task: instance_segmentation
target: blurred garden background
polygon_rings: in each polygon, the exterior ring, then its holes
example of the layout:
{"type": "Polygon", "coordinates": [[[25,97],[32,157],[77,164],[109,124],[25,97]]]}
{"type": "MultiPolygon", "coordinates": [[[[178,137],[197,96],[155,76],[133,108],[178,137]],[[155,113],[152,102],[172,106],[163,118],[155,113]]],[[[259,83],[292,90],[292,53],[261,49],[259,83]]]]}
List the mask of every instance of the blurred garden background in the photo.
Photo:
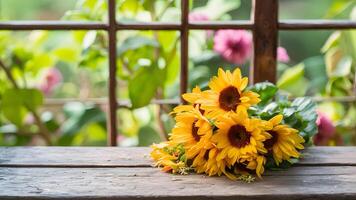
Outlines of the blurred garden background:
{"type": "MultiPolygon", "coordinates": [[[[0,146],[27,145],[105,146],[107,139],[106,121],[107,113],[108,70],[107,33],[102,31],[0,31],[0,146]]],[[[355,84],[356,62],[356,31],[339,31],[310,30],[306,31],[279,31],[278,63],[278,85],[283,93],[292,98],[300,96],[314,96],[318,102],[319,132],[314,139],[315,145],[356,145],[356,91],[355,84]],[[329,97],[341,97],[337,101],[329,97]]],[[[180,36],[178,31],[119,31],[117,35],[118,97],[121,103],[117,112],[118,118],[119,146],[146,146],[166,138],[173,125],[172,117],[168,116],[174,105],[155,105],[149,103],[154,99],[179,100],[180,36]]],[[[189,36],[189,89],[197,85],[204,88],[212,75],[216,74],[217,68],[221,66],[227,69],[240,66],[244,75],[248,75],[252,50],[252,34],[246,30],[191,31],[189,36]]],[[[107,0],[0,0],[0,20],[46,20],[107,21],[107,0]]],[[[356,20],[356,0],[280,0],[279,19],[341,19],[356,20]]],[[[151,21],[180,22],[180,0],[117,0],[117,20],[121,22],[136,21],[151,21]]],[[[189,21],[208,21],[249,20],[252,0],[191,0],[189,21]]]]}

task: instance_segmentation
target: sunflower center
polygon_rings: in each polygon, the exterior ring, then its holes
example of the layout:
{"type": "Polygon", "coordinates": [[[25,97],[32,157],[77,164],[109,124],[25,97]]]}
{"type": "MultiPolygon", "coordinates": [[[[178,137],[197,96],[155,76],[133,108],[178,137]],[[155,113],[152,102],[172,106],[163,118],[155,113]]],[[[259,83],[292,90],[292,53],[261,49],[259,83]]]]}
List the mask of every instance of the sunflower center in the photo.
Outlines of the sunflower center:
{"type": "Polygon", "coordinates": [[[228,137],[230,144],[236,147],[241,148],[249,144],[251,135],[245,128],[245,127],[239,125],[235,125],[231,127],[228,132],[228,137]]]}
{"type": "Polygon", "coordinates": [[[204,155],[204,158],[207,162],[209,159],[209,151],[206,151],[204,155]]]}
{"type": "Polygon", "coordinates": [[[196,126],[197,120],[195,120],[192,124],[192,135],[195,141],[198,142],[199,142],[200,138],[199,134],[198,136],[198,131],[199,127],[196,126]]]}
{"type": "Polygon", "coordinates": [[[278,138],[278,134],[274,131],[270,131],[267,133],[271,134],[272,137],[268,139],[265,142],[264,140],[264,145],[267,150],[272,150],[273,147],[276,142],[277,142],[278,138]]]}
{"type": "Polygon", "coordinates": [[[240,94],[236,87],[232,86],[228,86],[230,87],[227,87],[220,92],[219,99],[219,107],[226,111],[236,110],[237,107],[240,102],[240,94]]]}

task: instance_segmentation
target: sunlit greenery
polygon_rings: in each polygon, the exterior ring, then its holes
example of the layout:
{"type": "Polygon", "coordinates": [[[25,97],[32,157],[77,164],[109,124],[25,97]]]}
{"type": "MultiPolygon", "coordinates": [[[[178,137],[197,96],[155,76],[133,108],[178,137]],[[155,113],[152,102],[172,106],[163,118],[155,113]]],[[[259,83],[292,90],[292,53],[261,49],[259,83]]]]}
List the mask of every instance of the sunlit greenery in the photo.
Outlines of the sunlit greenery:
{"type": "MultiPolygon", "coordinates": [[[[108,82],[108,39],[106,31],[0,31],[0,145],[106,145],[106,125],[107,107],[106,102],[108,82]],[[60,104],[54,103],[64,99],[70,100],[60,104]],[[99,105],[93,103],[93,97],[99,105]]],[[[170,114],[172,105],[149,105],[153,99],[179,99],[180,39],[180,31],[118,31],[117,60],[118,98],[123,101],[118,110],[119,145],[148,145],[166,138],[173,124],[170,114]]],[[[325,97],[354,95],[356,52],[356,32],[352,31],[333,32],[329,31],[296,32],[288,31],[280,31],[280,44],[289,52],[290,62],[278,63],[279,87],[292,97],[299,96],[321,96],[325,97]]],[[[0,20],[48,20],[107,21],[107,0],[0,0],[0,20]]],[[[214,31],[195,31],[190,31],[189,45],[189,88],[198,85],[205,88],[209,78],[216,73],[218,67],[233,68],[237,65],[229,62],[214,49],[214,31]]],[[[153,21],[180,22],[180,0],[117,0],[117,20],[122,22],[137,21],[153,21]]],[[[338,18],[355,20],[355,1],[317,0],[310,1],[291,0],[280,0],[280,18],[338,18]],[[306,6],[302,17],[294,7],[306,6]]],[[[207,0],[195,1],[190,4],[191,14],[200,14],[194,20],[231,20],[248,19],[251,8],[251,0],[207,0]]],[[[333,101],[319,104],[320,110],[327,113],[337,127],[337,133],[328,144],[356,144],[356,107],[355,102],[342,103],[333,101]]],[[[240,66],[244,75],[248,75],[251,64],[248,58],[240,66]]]]}

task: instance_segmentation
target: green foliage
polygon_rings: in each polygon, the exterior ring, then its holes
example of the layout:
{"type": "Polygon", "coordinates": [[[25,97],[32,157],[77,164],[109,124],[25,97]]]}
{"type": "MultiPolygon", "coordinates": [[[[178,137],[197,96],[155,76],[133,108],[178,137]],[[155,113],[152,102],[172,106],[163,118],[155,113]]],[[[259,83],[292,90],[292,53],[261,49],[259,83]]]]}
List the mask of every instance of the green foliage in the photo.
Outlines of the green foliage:
{"type": "Polygon", "coordinates": [[[5,117],[11,122],[18,126],[21,126],[26,115],[29,111],[34,111],[38,109],[43,103],[43,96],[42,94],[39,90],[35,89],[7,89],[4,93],[2,99],[1,105],[1,109],[5,117]]]}
{"type": "Polygon", "coordinates": [[[128,84],[129,91],[129,95],[131,100],[132,106],[132,108],[139,108],[148,105],[153,97],[154,97],[157,89],[162,83],[161,81],[162,75],[162,70],[155,66],[141,68],[139,68],[131,80],[129,80],[129,86],[128,84]]]}
{"type": "MultiPolygon", "coordinates": [[[[7,67],[19,87],[15,89],[4,72],[0,68],[0,133],[0,144],[25,145],[32,139],[32,135],[37,135],[39,128],[29,117],[30,111],[36,111],[56,144],[63,145],[104,145],[106,138],[105,113],[95,106],[78,103],[69,104],[52,111],[43,106],[43,94],[33,87],[38,87],[43,72],[51,66],[59,69],[63,77],[62,83],[50,94],[45,95],[51,98],[94,98],[107,96],[108,61],[107,56],[108,39],[105,31],[72,31],[58,33],[49,31],[33,31],[26,33],[0,31],[0,59],[7,67]],[[25,130],[29,130],[29,136],[22,135],[25,130]]],[[[158,140],[156,120],[163,120],[157,116],[157,106],[148,106],[153,98],[178,98],[179,90],[180,52],[179,31],[118,31],[117,58],[119,86],[118,91],[119,99],[129,99],[131,103],[129,109],[119,108],[120,130],[125,137],[134,138],[132,144],[146,145],[158,140]]],[[[280,91],[294,97],[307,95],[330,96],[340,96],[353,95],[356,53],[356,31],[337,31],[331,35],[321,50],[323,55],[313,56],[296,65],[280,64],[280,78],[278,84],[280,91]]],[[[56,16],[60,16],[63,10],[76,4],[75,8],[66,12],[61,19],[65,20],[96,21],[107,21],[107,0],[84,0],[67,2],[55,1],[48,3],[44,1],[25,3],[20,0],[4,2],[4,17],[21,19],[34,16],[33,10],[43,7],[47,8],[56,16]],[[5,9],[9,5],[16,6],[18,12],[9,15],[12,9],[5,9]]],[[[230,70],[234,67],[213,50],[214,44],[213,35],[215,31],[191,31],[189,37],[189,87],[197,85],[203,88],[207,87],[207,82],[221,65],[230,70]]],[[[180,21],[180,0],[119,0],[117,4],[117,18],[120,22],[151,21],[180,21]]],[[[276,104],[270,102],[277,91],[276,87],[269,83],[260,83],[249,89],[261,94],[261,102],[258,109],[264,109],[267,118],[271,117],[279,110],[283,111],[287,122],[296,127],[301,127],[301,132],[309,137],[315,130],[315,125],[309,124],[316,116],[305,117],[309,114],[303,107],[307,100],[290,102],[279,98],[276,104]],[[298,113],[293,117],[287,118],[293,112],[298,113]]],[[[190,1],[190,11],[208,15],[211,20],[231,20],[234,14],[242,13],[251,5],[235,0],[210,0],[206,2],[190,1]]],[[[356,107],[351,103],[327,102],[318,106],[332,116],[342,133],[355,126],[354,114],[356,107]]],[[[315,45],[324,38],[311,37],[302,33],[294,34],[289,32],[281,35],[288,37],[289,45],[295,47],[291,53],[292,61],[304,58],[310,54],[317,54],[320,48],[315,45]]],[[[355,19],[356,13],[355,4],[352,0],[330,1],[330,8],[325,17],[345,18],[350,14],[350,19],[355,19]]],[[[240,66],[244,75],[248,75],[250,62],[240,66]]],[[[170,118],[166,117],[163,121],[167,131],[171,128],[170,118]]],[[[166,116],[171,107],[166,105],[162,116],[166,116]]],[[[315,109],[308,102],[307,109],[315,109]]],[[[312,8],[313,13],[318,11],[312,8]]]]}
{"type": "Polygon", "coordinates": [[[253,111],[256,116],[260,116],[263,120],[268,120],[278,114],[282,114],[283,116],[284,123],[287,124],[293,128],[298,130],[300,135],[304,138],[305,142],[311,144],[311,137],[315,135],[318,129],[316,123],[317,116],[316,109],[316,104],[311,99],[304,97],[297,98],[291,102],[287,100],[280,96],[276,101],[270,103],[263,107],[253,111]]]}
{"type": "Polygon", "coordinates": [[[106,117],[104,112],[97,107],[90,105],[86,105],[77,102],[73,102],[68,104],[64,106],[64,112],[68,118],[61,126],[61,136],[59,140],[58,145],[68,145],[72,144],[72,143],[75,138],[77,133],[91,124],[95,123],[105,127],[106,117]]]}
{"type": "Polygon", "coordinates": [[[144,126],[143,128],[142,126],[138,132],[138,146],[148,146],[154,143],[159,143],[161,140],[157,132],[153,127],[149,126],[144,126]]]}
{"type": "Polygon", "coordinates": [[[274,97],[278,90],[278,89],[274,84],[267,82],[262,82],[264,83],[259,83],[255,84],[251,87],[248,89],[259,94],[260,96],[261,102],[258,104],[262,106],[271,101],[273,97],[274,97]]]}
{"type": "Polygon", "coordinates": [[[284,90],[294,95],[295,96],[302,96],[306,93],[308,84],[308,82],[304,77],[304,64],[302,63],[292,67],[288,68],[281,76],[277,82],[277,86],[282,90],[284,90]]]}

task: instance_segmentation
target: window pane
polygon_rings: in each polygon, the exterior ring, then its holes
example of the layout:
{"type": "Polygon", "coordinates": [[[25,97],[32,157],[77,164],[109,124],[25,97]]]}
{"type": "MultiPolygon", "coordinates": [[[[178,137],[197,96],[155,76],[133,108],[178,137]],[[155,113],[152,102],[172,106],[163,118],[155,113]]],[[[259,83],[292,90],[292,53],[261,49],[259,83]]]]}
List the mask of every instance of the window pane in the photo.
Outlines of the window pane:
{"type": "Polygon", "coordinates": [[[121,0],[117,2],[117,20],[120,22],[132,22],[136,21],[147,22],[157,21],[168,22],[179,22],[181,18],[181,12],[180,1],[172,0],[156,0],[150,1],[128,0],[121,0]]]}
{"type": "Polygon", "coordinates": [[[282,92],[292,97],[305,96],[311,96],[318,102],[319,124],[319,133],[314,139],[316,145],[355,145],[356,122],[355,118],[356,114],[355,79],[355,59],[356,31],[300,31],[296,32],[290,31],[282,31],[280,34],[280,46],[285,49],[279,48],[278,80],[277,84],[282,92]]]}
{"type": "Polygon", "coordinates": [[[190,69],[189,73],[190,89],[197,85],[202,88],[206,88],[209,80],[212,76],[216,75],[219,67],[232,70],[238,67],[241,69],[243,76],[249,76],[249,68],[251,64],[250,60],[251,60],[253,44],[252,41],[252,34],[250,31],[242,30],[208,30],[206,31],[190,31],[189,46],[190,69]]]}
{"type": "Polygon", "coordinates": [[[0,130],[1,136],[0,145],[40,145],[49,144],[39,132],[50,135],[52,145],[106,145],[106,120],[105,107],[107,92],[107,79],[108,78],[106,32],[97,31],[18,31],[14,32],[6,31],[0,31],[0,47],[2,67],[0,71],[0,101],[2,102],[0,112],[0,130]],[[42,121],[39,122],[35,115],[39,115],[42,121]],[[45,129],[36,124],[42,123],[45,129]],[[5,69],[9,73],[4,73],[5,69]]]}
{"type": "Polygon", "coordinates": [[[292,0],[279,0],[279,18],[282,19],[350,19],[350,15],[353,8],[356,2],[353,0],[348,1],[326,0],[300,0],[296,1],[292,0]]]}
{"type": "Polygon", "coordinates": [[[205,21],[209,20],[214,21],[218,21],[241,20],[249,20],[250,18],[251,4],[251,0],[232,1],[224,0],[202,0],[200,1],[192,1],[192,6],[189,17],[191,22],[196,21],[205,21]]]}
{"type": "Polygon", "coordinates": [[[81,1],[73,0],[10,0],[0,0],[0,19],[5,21],[10,20],[63,20],[86,21],[104,21],[107,17],[107,0],[83,0],[81,1]]]}

